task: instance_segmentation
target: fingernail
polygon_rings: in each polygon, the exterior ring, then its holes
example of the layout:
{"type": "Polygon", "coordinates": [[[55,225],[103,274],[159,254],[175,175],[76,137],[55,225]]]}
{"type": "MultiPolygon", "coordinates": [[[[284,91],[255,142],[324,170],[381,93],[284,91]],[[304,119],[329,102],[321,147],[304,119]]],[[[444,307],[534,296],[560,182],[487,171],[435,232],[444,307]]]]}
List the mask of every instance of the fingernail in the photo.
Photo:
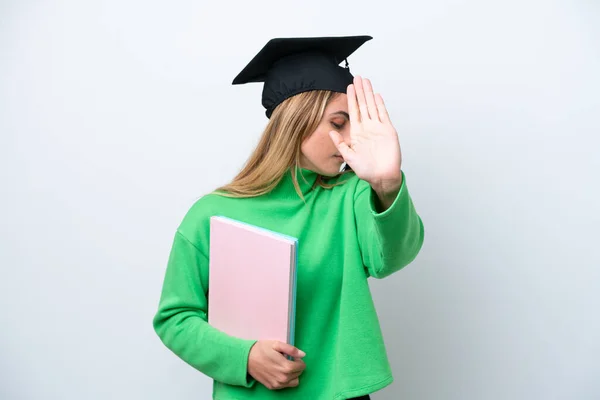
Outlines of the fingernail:
{"type": "Polygon", "coordinates": [[[300,357],[305,357],[306,353],[300,350],[299,351],[300,357]]]}

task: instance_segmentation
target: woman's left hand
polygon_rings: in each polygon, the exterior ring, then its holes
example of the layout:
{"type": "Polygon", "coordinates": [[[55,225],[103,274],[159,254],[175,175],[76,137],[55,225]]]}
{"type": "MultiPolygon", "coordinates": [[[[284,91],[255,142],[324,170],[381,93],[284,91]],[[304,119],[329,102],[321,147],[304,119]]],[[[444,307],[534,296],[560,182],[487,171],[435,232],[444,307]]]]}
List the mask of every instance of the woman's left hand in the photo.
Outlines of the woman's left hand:
{"type": "Polygon", "coordinates": [[[370,81],[357,76],[354,80],[354,84],[348,86],[347,92],[350,123],[350,145],[346,144],[339,133],[335,131],[330,131],[330,136],[345,161],[349,165],[359,178],[368,182],[377,194],[385,208],[395,199],[402,184],[402,175],[401,168],[402,158],[398,135],[390,120],[381,95],[374,93],[370,81]]]}

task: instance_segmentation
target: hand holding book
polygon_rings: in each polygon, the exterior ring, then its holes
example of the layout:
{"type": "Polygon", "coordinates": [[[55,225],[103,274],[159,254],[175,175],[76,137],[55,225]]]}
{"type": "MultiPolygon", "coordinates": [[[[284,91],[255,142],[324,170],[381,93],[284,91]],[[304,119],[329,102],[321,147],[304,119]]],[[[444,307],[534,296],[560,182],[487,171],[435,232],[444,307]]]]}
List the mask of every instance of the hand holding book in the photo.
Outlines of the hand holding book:
{"type": "Polygon", "coordinates": [[[248,372],[251,376],[270,390],[276,390],[291,387],[295,387],[299,385],[299,378],[306,366],[302,359],[305,355],[304,352],[289,344],[277,341],[269,340],[259,340],[252,347],[249,355],[248,364],[248,372]],[[293,360],[289,360],[285,355],[293,357],[293,360]]]}

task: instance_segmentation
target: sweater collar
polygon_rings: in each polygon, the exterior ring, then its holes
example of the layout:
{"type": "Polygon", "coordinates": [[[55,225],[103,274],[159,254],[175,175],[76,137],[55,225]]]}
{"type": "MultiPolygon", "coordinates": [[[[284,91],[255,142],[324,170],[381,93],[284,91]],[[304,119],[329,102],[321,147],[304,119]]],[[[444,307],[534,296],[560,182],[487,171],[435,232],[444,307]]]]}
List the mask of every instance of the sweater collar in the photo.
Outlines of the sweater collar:
{"type": "Polygon", "coordinates": [[[277,191],[287,196],[298,197],[294,185],[294,181],[292,173],[295,168],[296,173],[296,177],[301,191],[303,195],[307,195],[312,189],[319,175],[317,172],[296,166],[288,169],[285,173],[277,187],[277,191]]]}

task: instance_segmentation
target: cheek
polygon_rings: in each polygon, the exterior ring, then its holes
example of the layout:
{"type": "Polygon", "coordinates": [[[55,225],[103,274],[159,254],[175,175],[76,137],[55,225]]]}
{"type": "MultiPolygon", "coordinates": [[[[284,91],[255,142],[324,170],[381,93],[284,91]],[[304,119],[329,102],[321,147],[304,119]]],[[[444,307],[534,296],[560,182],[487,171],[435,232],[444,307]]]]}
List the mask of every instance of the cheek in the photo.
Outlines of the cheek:
{"type": "Polygon", "coordinates": [[[317,131],[304,141],[300,149],[307,155],[312,156],[320,156],[324,154],[328,154],[335,150],[335,146],[333,142],[329,136],[329,131],[317,131]]]}
{"type": "Polygon", "coordinates": [[[332,154],[336,152],[336,148],[333,142],[329,136],[328,131],[319,137],[318,143],[315,143],[315,154],[317,154],[321,157],[328,157],[332,155],[332,154]]]}
{"type": "Polygon", "coordinates": [[[319,145],[322,147],[335,147],[331,138],[329,135],[330,130],[324,130],[320,132],[319,133],[318,137],[319,145]]]}

